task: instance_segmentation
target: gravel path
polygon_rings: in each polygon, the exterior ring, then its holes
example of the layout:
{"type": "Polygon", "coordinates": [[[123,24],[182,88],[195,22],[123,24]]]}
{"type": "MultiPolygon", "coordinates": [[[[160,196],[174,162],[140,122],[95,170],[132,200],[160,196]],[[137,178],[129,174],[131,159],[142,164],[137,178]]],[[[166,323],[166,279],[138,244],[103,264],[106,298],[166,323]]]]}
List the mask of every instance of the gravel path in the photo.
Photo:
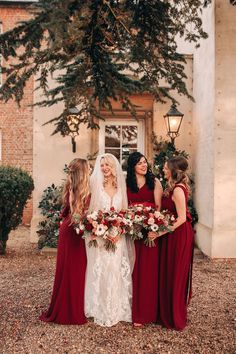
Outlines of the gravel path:
{"type": "Polygon", "coordinates": [[[189,307],[189,324],[183,332],[168,330],[155,325],[148,325],[142,328],[134,329],[131,324],[121,323],[111,328],[100,327],[90,322],[83,326],[64,326],[52,324],[45,324],[38,320],[40,313],[47,308],[50,298],[55,266],[55,257],[42,255],[29,242],[29,229],[22,227],[12,233],[8,245],[7,255],[0,258],[0,353],[34,353],[84,353],[117,353],[128,354],[146,353],[203,354],[236,353],[235,338],[235,328],[236,320],[235,309],[236,295],[235,291],[236,287],[235,271],[236,265],[235,260],[216,260],[212,261],[205,257],[196,257],[194,264],[194,273],[193,286],[194,296],[189,307]]]}

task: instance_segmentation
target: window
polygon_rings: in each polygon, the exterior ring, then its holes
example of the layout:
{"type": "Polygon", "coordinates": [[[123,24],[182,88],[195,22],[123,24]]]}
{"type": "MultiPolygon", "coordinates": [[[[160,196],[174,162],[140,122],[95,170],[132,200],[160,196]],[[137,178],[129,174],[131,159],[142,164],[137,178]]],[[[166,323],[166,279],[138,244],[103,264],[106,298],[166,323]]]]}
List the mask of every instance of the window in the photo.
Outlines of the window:
{"type": "Polygon", "coordinates": [[[137,120],[124,120],[106,119],[106,121],[100,124],[99,147],[99,153],[110,153],[117,157],[118,161],[121,163],[123,170],[126,170],[126,162],[129,154],[136,151],[144,152],[144,127],[143,120],[135,121],[137,120]]]}

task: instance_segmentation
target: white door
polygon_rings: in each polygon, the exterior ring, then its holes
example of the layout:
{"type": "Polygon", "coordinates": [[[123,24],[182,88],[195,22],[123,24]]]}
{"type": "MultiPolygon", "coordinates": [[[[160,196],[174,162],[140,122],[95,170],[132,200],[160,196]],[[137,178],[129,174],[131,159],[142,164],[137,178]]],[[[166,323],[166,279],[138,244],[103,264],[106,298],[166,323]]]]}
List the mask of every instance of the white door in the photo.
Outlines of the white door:
{"type": "Polygon", "coordinates": [[[111,153],[117,157],[122,166],[123,170],[126,170],[126,161],[129,154],[135,151],[139,151],[144,154],[144,121],[142,120],[137,121],[134,119],[112,119],[107,119],[103,122],[100,121],[99,142],[99,153],[111,153]]]}

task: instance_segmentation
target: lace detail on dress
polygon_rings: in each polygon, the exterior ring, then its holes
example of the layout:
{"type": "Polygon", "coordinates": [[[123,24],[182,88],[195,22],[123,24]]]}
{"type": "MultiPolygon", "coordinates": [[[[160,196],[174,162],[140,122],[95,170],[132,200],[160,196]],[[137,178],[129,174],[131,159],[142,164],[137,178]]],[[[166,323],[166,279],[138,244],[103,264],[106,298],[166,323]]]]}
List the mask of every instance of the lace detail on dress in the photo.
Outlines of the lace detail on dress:
{"type": "MultiPolygon", "coordinates": [[[[94,317],[94,322],[102,326],[110,326],[114,325],[120,321],[124,321],[131,322],[132,279],[131,271],[125,237],[122,237],[117,243],[117,248],[115,253],[106,251],[103,247],[93,248],[88,248],[88,242],[86,242],[87,258],[87,268],[85,294],[85,313],[87,317],[94,317]]],[[[112,206],[119,210],[122,202],[122,197],[117,192],[112,199],[104,192],[101,194],[103,209],[108,210],[112,206]]]]}

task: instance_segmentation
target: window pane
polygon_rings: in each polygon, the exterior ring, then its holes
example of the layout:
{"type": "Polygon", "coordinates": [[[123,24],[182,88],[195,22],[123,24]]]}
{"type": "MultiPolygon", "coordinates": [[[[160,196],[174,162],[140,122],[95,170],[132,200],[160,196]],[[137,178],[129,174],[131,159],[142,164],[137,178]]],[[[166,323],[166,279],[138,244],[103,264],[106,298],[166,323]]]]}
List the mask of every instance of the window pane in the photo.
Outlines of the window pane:
{"type": "Polygon", "coordinates": [[[120,133],[121,129],[119,125],[106,125],[105,128],[105,147],[120,147],[120,133]]]}
{"type": "Polygon", "coordinates": [[[122,146],[124,146],[124,145],[130,148],[137,148],[137,143],[138,127],[133,125],[129,125],[131,126],[123,126],[122,129],[122,146]]]}
{"type": "Polygon", "coordinates": [[[120,163],[120,149],[118,149],[106,148],[105,151],[105,153],[110,153],[114,155],[118,160],[120,163]]]}

